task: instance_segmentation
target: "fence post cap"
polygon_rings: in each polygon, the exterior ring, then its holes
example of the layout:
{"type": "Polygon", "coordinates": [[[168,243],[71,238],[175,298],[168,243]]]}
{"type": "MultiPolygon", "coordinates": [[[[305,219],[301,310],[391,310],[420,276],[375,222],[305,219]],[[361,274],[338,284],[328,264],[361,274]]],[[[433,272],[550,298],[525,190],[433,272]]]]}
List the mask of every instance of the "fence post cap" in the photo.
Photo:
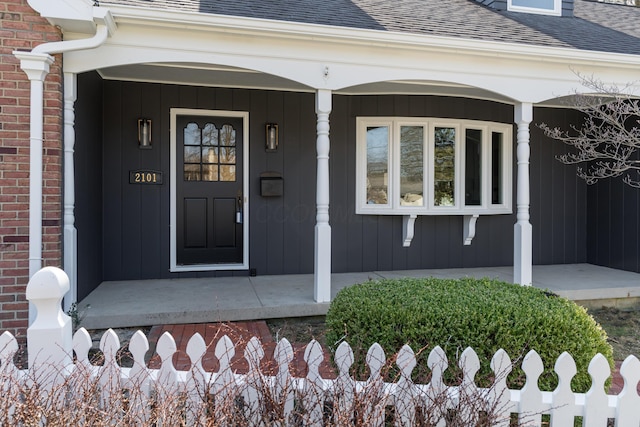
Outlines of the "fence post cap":
{"type": "Polygon", "coordinates": [[[45,267],[36,272],[29,281],[26,290],[26,298],[30,301],[37,299],[62,298],[70,289],[69,279],[66,273],[61,268],[51,267],[45,267]],[[53,282],[58,286],[51,286],[53,282]]]}

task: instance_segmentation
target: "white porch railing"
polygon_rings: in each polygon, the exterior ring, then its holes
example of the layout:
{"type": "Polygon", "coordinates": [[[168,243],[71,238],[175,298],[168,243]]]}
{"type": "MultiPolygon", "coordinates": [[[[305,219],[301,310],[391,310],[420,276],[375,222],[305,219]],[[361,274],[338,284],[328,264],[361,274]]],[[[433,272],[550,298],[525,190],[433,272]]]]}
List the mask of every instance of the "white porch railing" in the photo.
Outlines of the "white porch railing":
{"type": "MultiPolygon", "coordinates": [[[[490,363],[495,379],[489,388],[479,388],[474,380],[481,364],[474,350],[467,348],[460,357],[461,381],[457,386],[447,386],[442,377],[449,364],[444,351],[438,346],[430,352],[427,364],[431,372],[431,383],[415,385],[410,376],[417,362],[410,346],[404,346],[397,355],[398,380],[392,383],[382,381],[381,372],[387,358],[378,343],[369,349],[366,359],[370,374],[366,381],[355,381],[349,372],[355,360],[348,343],[341,343],[335,354],[337,378],[323,379],[318,371],[325,355],[315,339],[307,345],[304,355],[308,373],[305,378],[294,378],[288,370],[295,353],[286,338],[279,341],[274,351],[275,375],[263,375],[260,366],[265,354],[261,344],[255,336],[245,345],[244,356],[249,367],[246,374],[234,374],[231,361],[237,349],[226,335],[216,344],[214,353],[220,365],[217,373],[206,372],[201,365],[208,350],[202,335],[196,334],[188,341],[186,352],[192,362],[190,370],[178,372],[172,359],[177,350],[174,338],[167,332],[158,340],[156,351],[162,361],[159,369],[149,369],[144,360],[150,344],[140,330],[131,339],[128,347],[133,359],[132,368],[119,367],[117,353],[121,343],[112,329],[103,334],[100,345],[105,360],[100,367],[88,360],[92,340],[86,330],[80,329],[71,337],[67,316],[60,309],[60,299],[65,291],[65,276],[62,270],[47,268],[34,275],[26,294],[38,306],[38,316],[57,315],[47,334],[28,334],[29,369],[19,370],[12,361],[19,345],[8,331],[0,336],[0,358],[2,369],[0,388],[5,394],[13,388],[39,386],[41,390],[58,390],[61,398],[52,400],[61,404],[82,394],[86,404],[88,394],[96,406],[110,412],[116,423],[137,411],[136,420],[151,420],[158,425],[170,425],[169,418],[179,412],[187,425],[354,425],[383,425],[391,419],[396,426],[430,425],[443,426],[455,416],[466,425],[474,425],[483,418],[487,424],[508,427],[516,416],[520,425],[541,426],[543,415],[549,414],[551,426],[573,427],[575,417],[582,417],[582,426],[605,427],[613,419],[616,427],[640,427],[640,398],[637,389],[640,378],[640,360],[630,355],[619,368],[625,386],[619,395],[606,395],[604,386],[611,373],[606,359],[601,355],[594,357],[588,368],[593,384],[587,393],[573,393],[569,384],[577,369],[569,353],[563,353],[554,364],[560,382],[555,391],[541,391],[536,384],[544,366],[537,353],[531,350],[521,364],[527,380],[522,390],[510,390],[505,379],[513,367],[510,358],[502,349],[496,352],[490,363]],[[172,402],[172,413],[163,415],[159,409],[165,402],[172,402]],[[72,350],[75,354],[75,363],[71,359],[72,350]]],[[[14,407],[4,413],[2,424],[12,424],[11,414],[17,413],[14,407]]],[[[34,326],[43,328],[43,323],[36,321],[34,326]]]]}

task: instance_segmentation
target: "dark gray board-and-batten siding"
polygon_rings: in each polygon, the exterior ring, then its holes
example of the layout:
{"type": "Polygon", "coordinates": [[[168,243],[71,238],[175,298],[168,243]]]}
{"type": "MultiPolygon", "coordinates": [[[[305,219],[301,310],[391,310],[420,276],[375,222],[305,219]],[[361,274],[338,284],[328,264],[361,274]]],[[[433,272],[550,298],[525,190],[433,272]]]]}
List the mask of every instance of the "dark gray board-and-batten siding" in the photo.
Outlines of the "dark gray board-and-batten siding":
{"type": "MultiPolygon", "coordinates": [[[[169,273],[169,110],[175,107],[249,111],[250,265],[259,275],[309,273],[313,272],[316,174],[316,119],[314,94],[222,88],[208,88],[101,80],[94,72],[78,75],[78,100],[76,104],[75,170],[76,174],[76,226],[78,230],[78,268],[79,298],[85,296],[102,281],[244,274],[249,272],[169,273]],[[265,171],[279,171],[284,179],[284,196],[265,198],[259,194],[259,174],[265,171]],[[137,169],[156,169],[164,172],[164,184],[160,186],[136,186],[128,183],[128,172],[137,169]],[[139,150],[137,140],[137,117],[150,117],[153,121],[153,149],[139,150]],[[268,121],[280,125],[280,148],[273,154],[264,150],[264,125],[268,121]]],[[[348,96],[334,95],[330,123],[331,150],[330,155],[332,250],[332,271],[337,272],[510,265],[513,261],[513,225],[515,221],[515,157],[514,166],[513,215],[480,216],[472,246],[463,246],[461,216],[420,216],[416,222],[414,240],[409,248],[402,247],[402,218],[398,216],[355,215],[356,116],[427,116],[513,123],[513,106],[482,100],[413,95],[348,96]]],[[[586,186],[575,177],[574,169],[553,160],[565,147],[543,138],[540,131],[531,125],[531,220],[534,231],[534,264],[587,262],[586,216],[586,186]]],[[[568,110],[535,108],[534,121],[563,126],[578,119],[578,114],[568,110]]]]}

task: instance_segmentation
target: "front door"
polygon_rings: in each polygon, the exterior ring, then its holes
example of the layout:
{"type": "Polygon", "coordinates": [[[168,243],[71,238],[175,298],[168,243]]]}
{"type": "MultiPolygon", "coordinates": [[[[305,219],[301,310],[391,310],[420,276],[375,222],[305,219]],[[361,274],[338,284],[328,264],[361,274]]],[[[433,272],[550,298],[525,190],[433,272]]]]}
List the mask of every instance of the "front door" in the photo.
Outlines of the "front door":
{"type": "Polygon", "coordinates": [[[177,115],[176,120],[176,264],[184,266],[202,264],[234,264],[243,262],[243,137],[243,119],[239,117],[228,117],[185,115],[177,115]]]}

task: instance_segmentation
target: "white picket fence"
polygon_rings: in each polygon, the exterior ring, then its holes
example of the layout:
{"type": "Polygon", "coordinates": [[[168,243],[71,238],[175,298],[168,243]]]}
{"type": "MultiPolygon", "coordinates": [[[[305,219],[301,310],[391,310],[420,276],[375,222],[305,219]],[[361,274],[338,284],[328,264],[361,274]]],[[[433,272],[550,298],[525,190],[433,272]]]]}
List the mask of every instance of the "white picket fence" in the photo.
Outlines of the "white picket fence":
{"type": "MultiPolygon", "coordinates": [[[[305,378],[294,378],[288,370],[295,354],[291,345],[285,338],[277,343],[273,357],[277,366],[274,376],[262,374],[259,364],[266,354],[260,342],[255,336],[245,345],[244,356],[249,367],[246,375],[233,372],[232,359],[237,351],[234,343],[226,336],[219,340],[213,351],[220,365],[217,373],[206,372],[201,365],[208,350],[202,335],[196,334],[188,341],[186,352],[192,362],[190,370],[177,371],[172,358],[177,349],[174,338],[167,332],[157,342],[156,351],[162,361],[159,370],[146,367],[145,356],[149,349],[147,338],[139,330],[131,339],[128,347],[133,358],[133,367],[125,368],[118,365],[116,354],[121,345],[117,336],[111,329],[103,335],[100,344],[105,362],[100,366],[93,365],[89,359],[91,339],[86,330],[80,329],[72,336],[68,317],[60,310],[60,301],[68,286],[66,275],[60,269],[46,268],[32,277],[26,295],[38,308],[38,317],[28,331],[29,369],[19,371],[11,361],[18,348],[15,338],[7,331],[0,336],[0,360],[3,366],[0,390],[29,381],[38,382],[44,390],[64,382],[67,396],[72,395],[81,378],[94,378],[98,383],[99,405],[121,411],[123,390],[127,391],[128,402],[147,419],[151,416],[152,402],[184,396],[183,410],[187,425],[206,425],[206,420],[216,416],[214,408],[233,406],[249,426],[267,425],[263,417],[265,412],[278,412],[281,425],[352,425],[355,419],[364,420],[365,425],[384,426],[390,413],[395,426],[414,426],[419,420],[426,425],[446,426],[446,417],[456,414],[465,421],[490,416],[492,425],[508,427],[515,416],[521,425],[541,426],[543,415],[550,415],[550,426],[572,427],[575,417],[582,417],[582,426],[605,427],[614,419],[616,427],[640,427],[640,399],[637,388],[640,378],[640,360],[630,355],[619,368],[625,386],[619,395],[606,395],[605,382],[611,374],[607,359],[597,354],[588,367],[593,384],[587,393],[574,393],[569,386],[577,368],[569,353],[563,353],[554,364],[560,382],[555,391],[540,391],[537,382],[543,370],[543,362],[535,351],[528,352],[521,364],[527,381],[521,391],[507,388],[506,379],[512,368],[511,358],[501,349],[490,360],[495,380],[489,388],[478,387],[474,381],[481,363],[473,349],[467,348],[458,359],[463,378],[458,386],[447,386],[443,380],[448,364],[444,351],[438,346],[432,350],[426,363],[432,374],[430,384],[415,384],[410,377],[418,361],[410,346],[404,346],[395,357],[399,373],[398,380],[392,383],[383,381],[381,371],[387,359],[378,343],[369,348],[366,359],[370,375],[366,381],[355,381],[350,373],[354,360],[353,350],[344,342],[336,349],[335,358],[337,378],[323,379],[319,372],[324,356],[321,346],[314,340],[307,345],[304,355],[308,370],[305,378]],[[333,414],[349,414],[340,420],[333,414]],[[72,352],[76,354],[75,363],[71,358],[72,352]]],[[[221,419],[216,425],[229,425],[229,420],[221,419]]]]}

